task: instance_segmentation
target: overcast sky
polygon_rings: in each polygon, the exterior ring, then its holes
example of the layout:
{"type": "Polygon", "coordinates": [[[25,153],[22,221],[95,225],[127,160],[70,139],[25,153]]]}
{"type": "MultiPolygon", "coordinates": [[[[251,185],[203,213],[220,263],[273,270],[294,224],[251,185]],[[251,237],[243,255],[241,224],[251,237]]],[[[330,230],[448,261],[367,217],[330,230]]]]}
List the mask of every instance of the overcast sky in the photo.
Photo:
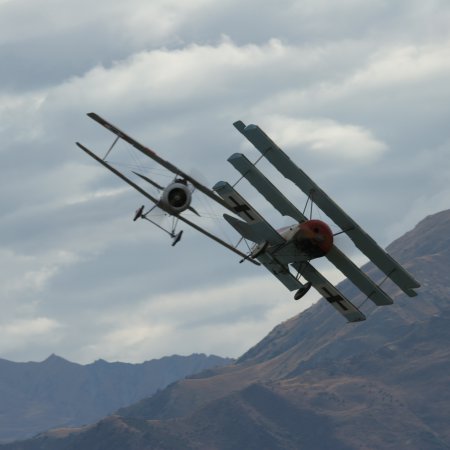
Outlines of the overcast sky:
{"type": "MultiPolygon", "coordinates": [[[[260,125],[314,180],[384,247],[411,228],[426,215],[448,208],[450,203],[450,6],[447,0],[338,0],[227,1],[209,0],[126,0],[0,0],[0,169],[1,173],[0,262],[0,357],[17,361],[42,360],[53,352],[81,364],[101,359],[139,362],[168,354],[213,353],[236,358],[276,326],[319,298],[313,291],[299,302],[263,268],[238,263],[236,256],[189,229],[175,249],[163,233],[143,221],[132,223],[132,215],[143,199],[75,146],[77,140],[103,155],[113,137],[84,114],[93,110],[182,168],[200,176],[211,187],[217,180],[236,181],[238,177],[226,159],[238,150],[254,161],[259,155],[231,125],[237,120],[260,125]]],[[[244,180],[237,187],[277,228],[287,224],[244,180]]],[[[262,166],[301,209],[306,199],[268,167],[262,166]]],[[[340,277],[327,266],[323,268],[333,282],[340,277]]],[[[218,224],[225,234],[234,235],[227,224],[218,224]]]]}

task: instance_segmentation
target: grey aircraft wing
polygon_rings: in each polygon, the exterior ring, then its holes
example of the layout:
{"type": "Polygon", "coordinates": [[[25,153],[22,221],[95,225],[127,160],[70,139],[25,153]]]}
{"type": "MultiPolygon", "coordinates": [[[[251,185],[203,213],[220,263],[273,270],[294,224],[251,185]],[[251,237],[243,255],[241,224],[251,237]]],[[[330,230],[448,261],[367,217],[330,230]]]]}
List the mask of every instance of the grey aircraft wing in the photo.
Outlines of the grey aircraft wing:
{"type": "Polygon", "coordinates": [[[289,157],[256,125],[245,125],[241,120],[233,124],[255,147],[283,176],[291,181],[296,185],[345,232],[359,249],[383,272],[409,296],[413,297],[417,295],[414,289],[420,287],[419,283],[399,264],[389,255],[352,219],[303,171],[293,163],[289,157]]]}
{"type": "Polygon", "coordinates": [[[228,205],[210,189],[202,184],[192,177],[168,161],[163,159],[152,150],[140,143],[112,124],[107,121],[96,113],[91,112],[91,113],[86,114],[92,119],[113,133],[119,138],[123,140],[154,161],[177,176],[182,177],[194,186],[201,192],[216,202],[222,205],[223,207],[228,208],[228,205]]]}
{"type": "Polygon", "coordinates": [[[314,287],[332,306],[350,322],[358,322],[366,319],[365,315],[353,304],[334,286],[310,264],[305,262],[306,263],[294,263],[294,267],[301,273],[304,278],[311,282],[314,287]]]}

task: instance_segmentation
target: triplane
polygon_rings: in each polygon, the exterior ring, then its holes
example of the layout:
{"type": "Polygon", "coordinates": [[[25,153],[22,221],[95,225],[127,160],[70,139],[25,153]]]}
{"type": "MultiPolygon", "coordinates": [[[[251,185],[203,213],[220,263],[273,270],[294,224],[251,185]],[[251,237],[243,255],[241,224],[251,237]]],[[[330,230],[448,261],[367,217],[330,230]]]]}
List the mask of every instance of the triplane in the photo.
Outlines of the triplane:
{"type": "Polygon", "coordinates": [[[264,266],[291,291],[295,291],[294,298],[298,300],[304,296],[312,286],[340,313],[351,323],[367,319],[362,311],[350,301],[311,264],[312,260],[325,257],[333,264],[369,299],[378,306],[392,304],[393,300],[371,279],[354,264],[334,243],[334,236],[344,232],[362,253],[404,292],[411,297],[418,295],[414,290],[421,286],[407,271],[388,254],[316,184],[256,125],[246,125],[240,120],[233,124],[274,167],[308,196],[308,201],[318,206],[342,230],[334,234],[325,222],[309,218],[292,204],[262,173],[258,168],[241,153],[235,153],[228,160],[239,173],[282,215],[294,219],[296,224],[276,230],[227,182],[221,180],[210,189],[94,113],[89,112],[88,116],[115,134],[116,138],[103,159],[81,144],[77,143],[86,153],[115,174],[151,201],[153,205],[147,212],[142,205],[136,212],[133,220],[146,219],[170,235],[173,246],[181,240],[182,232],[176,232],[177,221],[182,221],[240,256],[240,262],[247,261],[264,266]],[[107,156],[120,138],[175,175],[173,181],[164,187],[144,174],[133,173],[161,192],[159,198],[153,196],[106,161],[107,156]],[[245,253],[182,215],[186,211],[200,215],[190,204],[194,190],[201,192],[233,214],[223,213],[224,219],[246,240],[251,241],[253,245],[249,253],[245,253]],[[171,228],[167,229],[152,220],[149,213],[158,207],[175,219],[171,228]]]}

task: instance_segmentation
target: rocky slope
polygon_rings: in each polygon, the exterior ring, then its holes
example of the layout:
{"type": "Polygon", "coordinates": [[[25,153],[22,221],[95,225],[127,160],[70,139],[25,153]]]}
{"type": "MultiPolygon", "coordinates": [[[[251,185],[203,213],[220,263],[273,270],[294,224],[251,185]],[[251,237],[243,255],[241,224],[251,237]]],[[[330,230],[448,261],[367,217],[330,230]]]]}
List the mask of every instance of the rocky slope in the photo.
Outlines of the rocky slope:
{"type": "MultiPolygon", "coordinates": [[[[25,442],[8,445],[5,449],[15,450],[88,448],[94,450],[127,448],[131,450],[160,449],[343,449],[450,449],[450,273],[450,209],[426,218],[411,231],[389,246],[388,251],[408,268],[422,284],[419,296],[413,299],[405,297],[394,285],[382,285],[395,300],[395,305],[376,308],[365,304],[363,308],[369,317],[366,322],[348,324],[324,301],[320,301],[303,313],[279,325],[265,338],[247,352],[234,364],[218,369],[213,369],[173,384],[164,390],[91,426],[76,430],[57,430],[25,442]]],[[[346,280],[339,288],[357,304],[365,300],[346,280]]],[[[369,264],[363,268],[381,282],[384,277],[369,264]]]]}

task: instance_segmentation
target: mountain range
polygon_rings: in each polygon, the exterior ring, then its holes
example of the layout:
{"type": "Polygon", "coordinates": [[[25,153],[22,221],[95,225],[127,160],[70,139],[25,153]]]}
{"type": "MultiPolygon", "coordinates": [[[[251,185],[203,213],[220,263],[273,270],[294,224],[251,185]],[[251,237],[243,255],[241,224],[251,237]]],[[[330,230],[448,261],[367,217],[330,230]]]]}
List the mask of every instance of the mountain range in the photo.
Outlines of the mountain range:
{"type": "Polygon", "coordinates": [[[71,362],[53,354],[44,361],[20,363],[0,359],[0,441],[7,441],[30,437],[39,432],[57,426],[75,426],[96,421],[122,407],[126,406],[151,395],[156,391],[179,379],[205,369],[230,363],[231,359],[201,354],[195,354],[188,356],[173,356],[156,359],[139,364],[111,363],[101,360],[85,366],[71,362]]]}
{"type": "Polygon", "coordinates": [[[244,449],[248,450],[355,449],[398,449],[437,450],[450,449],[450,209],[425,218],[414,229],[392,243],[386,250],[408,269],[421,284],[418,296],[412,299],[405,296],[369,263],[363,267],[387,292],[395,301],[394,306],[372,307],[346,279],[338,287],[354,304],[362,304],[368,319],[364,322],[347,324],[323,299],[302,313],[278,325],[262,340],[231,365],[207,370],[174,383],[150,397],[117,412],[94,424],[74,429],[63,428],[44,433],[30,440],[0,446],[6,450],[71,450],[82,448],[92,450],[177,450],[244,449]]]}

